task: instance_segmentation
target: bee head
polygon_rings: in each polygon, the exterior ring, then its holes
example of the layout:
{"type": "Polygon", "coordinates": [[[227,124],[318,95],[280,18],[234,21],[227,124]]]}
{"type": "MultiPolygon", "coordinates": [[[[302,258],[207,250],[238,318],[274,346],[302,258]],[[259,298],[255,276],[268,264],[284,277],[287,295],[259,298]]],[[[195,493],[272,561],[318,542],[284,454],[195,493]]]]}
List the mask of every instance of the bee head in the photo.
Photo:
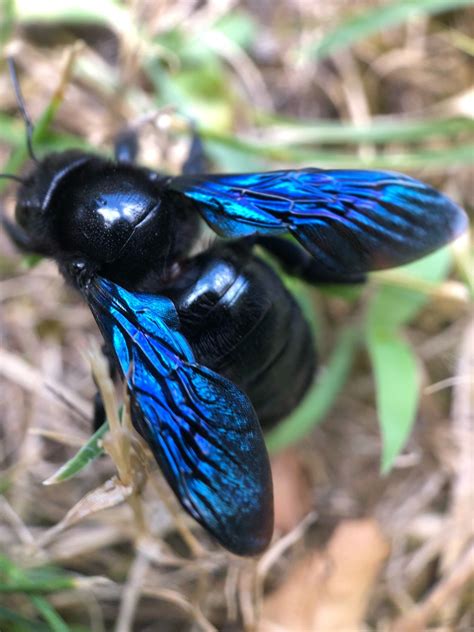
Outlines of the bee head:
{"type": "Polygon", "coordinates": [[[16,210],[16,221],[36,245],[39,252],[58,258],[82,256],[100,267],[126,260],[132,267],[142,259],[147,243],[152,237],[155,245],[154,256],[158,258],[167,256],[171,246],[171,216],[162,206],[159,178],[153,173],[141,168],[111,161],[93,154],[73,150],[65,152],[49,154],[37,164],[32,172],[22,183],[18,192],[16,210]]]}

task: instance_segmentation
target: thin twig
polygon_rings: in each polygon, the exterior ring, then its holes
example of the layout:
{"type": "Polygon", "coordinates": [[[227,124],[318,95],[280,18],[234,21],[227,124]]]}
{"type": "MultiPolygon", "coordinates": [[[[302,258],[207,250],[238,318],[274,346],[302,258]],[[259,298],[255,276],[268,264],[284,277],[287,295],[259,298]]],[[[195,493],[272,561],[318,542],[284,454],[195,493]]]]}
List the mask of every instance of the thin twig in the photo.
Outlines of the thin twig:
{"type": "Polygon", "coordinates": [[[143,583],[150,565],[149,559],[143,551],[137,550],[135,558],[130,568],[127,579],[122,592],[122,596],[117,617],[117,623],[115,627],[115,632],[130,632],[133,628],[133,623],[134,617],[141,595],[143,583]]]}
{"type": "Polygon", "coordinates": [[[451,572],[433,588],[426,598],[413,608],[406,614],[395,621],[392,632],[422,632],[427,629],[430,623],[443,606],[451,599],[455,596],[460,594],[462,590],[470,579],[474,576],[474,544],[453,568],[451,572]]]}

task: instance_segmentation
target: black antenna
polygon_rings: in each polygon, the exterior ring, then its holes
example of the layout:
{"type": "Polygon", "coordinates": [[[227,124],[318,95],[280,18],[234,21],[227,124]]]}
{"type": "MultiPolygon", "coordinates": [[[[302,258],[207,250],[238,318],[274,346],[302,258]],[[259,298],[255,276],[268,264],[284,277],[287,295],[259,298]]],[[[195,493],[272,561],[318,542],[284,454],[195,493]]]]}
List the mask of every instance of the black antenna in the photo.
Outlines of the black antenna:
{"type": "Polygon", "coordinates": [[[19,176],[13,174],[1,173],[0,174],[0,178],[6,178],[11,179],[23,184],[25,183],[25,180],[19,176]]]}
{"type": "Polygon", "coordinates": [[[34,127],[28,114],[21,90],[15,65],[13,58],[9,57],[7,59],[8,66],[15,93],[18,106],[26,127],[28,152],[31,158],[37,163],[39,162],[33,151],[32,139],[34,130],[34,127]]]}

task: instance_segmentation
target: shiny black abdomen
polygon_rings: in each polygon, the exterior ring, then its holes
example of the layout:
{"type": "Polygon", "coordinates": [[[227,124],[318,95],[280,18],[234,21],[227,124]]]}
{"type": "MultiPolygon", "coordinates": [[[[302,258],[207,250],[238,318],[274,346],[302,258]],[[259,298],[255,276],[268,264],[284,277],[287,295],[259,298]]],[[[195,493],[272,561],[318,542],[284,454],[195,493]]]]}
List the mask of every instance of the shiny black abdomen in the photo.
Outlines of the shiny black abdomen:
{"type": "Polygon", "coordinates": [[[182,326],[182,332],[191,345],[198,361],[231,380],[246,392],[255,408],[262,425],[268,426],[291,413],[306,392],[315,372],[315,353],[311,332],[298,304],[284,286],[278,275],[261,259],[247,251],[242,251],[237,244],[230,244],[210,250],[190,261],[189,267],[169,293],[176,305],[182,326]]]}

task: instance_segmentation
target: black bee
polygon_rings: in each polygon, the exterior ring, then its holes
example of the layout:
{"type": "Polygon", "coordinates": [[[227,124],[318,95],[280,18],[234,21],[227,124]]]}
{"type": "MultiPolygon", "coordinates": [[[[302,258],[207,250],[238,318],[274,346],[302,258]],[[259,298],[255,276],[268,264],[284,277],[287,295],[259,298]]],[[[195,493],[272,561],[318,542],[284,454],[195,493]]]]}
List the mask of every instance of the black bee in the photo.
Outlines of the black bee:
{"type": "Polygon", "coordinates": [[[19,180],[15,224],[3,218],[7,232],[20,249],[54,259],[64,277],[80,291],[91,309],[115,363],[129,390],[134,427],[145,439],[182,506],[229,550],[240,555],[258,554],[270,543],[273,526],[272,478],[260,424],[272,424],[290,413],[305,395],[317,367],[311,331],[297,303],[273,269],[253,252],[257,244],[273,254],[288,272],[311,283],[363,281],[366,272],[403,264],[430,253],[459,235],[467,225],[465,213],[448,198],[422,182],[394,172],[309,169],[228,175],[203,174],[202,146],[196,135],[181,176],[175,177],[135,165],[136,139],[128,133],[117,142],[115,160],[77,150],[49,154],[37,161],[31,146],[32,129],[14,76],[19,105],[27,124],[30,153],[36,164],[30,174],[19,180]],[[208,250],[191,256],[204,223],[220,236],[208,250]]]}

